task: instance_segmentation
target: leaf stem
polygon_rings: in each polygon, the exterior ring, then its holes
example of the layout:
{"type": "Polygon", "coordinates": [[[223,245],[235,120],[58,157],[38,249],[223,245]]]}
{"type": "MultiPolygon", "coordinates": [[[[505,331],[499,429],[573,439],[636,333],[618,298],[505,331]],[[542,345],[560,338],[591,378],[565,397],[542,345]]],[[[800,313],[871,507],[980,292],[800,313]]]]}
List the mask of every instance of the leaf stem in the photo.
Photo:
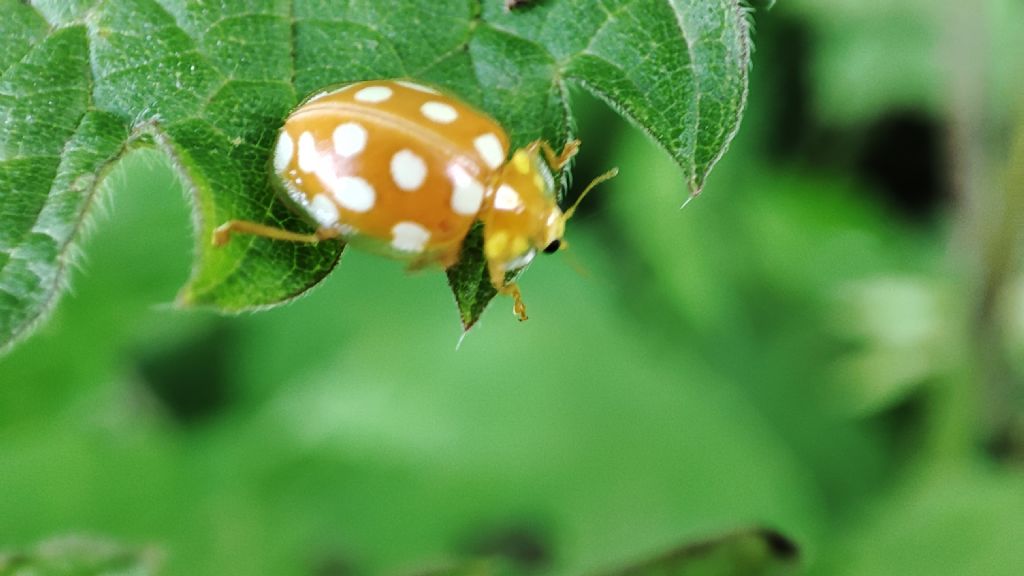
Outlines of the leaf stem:
{"type": "Polygon", "coordinates": [[[962,459],[975,451],[979,440],[991,440],[1003,431],[1013,415],[1011,404],[1004,400],[1013,386],[1010,367],[1001,346],[997,312],[998,298],[1013,275],[1019,232],[1016,225],[1024,215],[1024,192],[1017,182],[1001,182],[989,175],[1000,172],[1001,164],[992,141],[994,117],[990,110],[986,67],[978,63],[989,62],[988,25],[991,2],[949,4],[943,45],[949,46],[950,132],[951,179],[955,193],[955,225],[951,239],[950,256],[957,287],[957,300],[961,302],[961,341],[969,343],[959,359],[959,368],[937,391],[931,439],[940,459],[962,459]]]}

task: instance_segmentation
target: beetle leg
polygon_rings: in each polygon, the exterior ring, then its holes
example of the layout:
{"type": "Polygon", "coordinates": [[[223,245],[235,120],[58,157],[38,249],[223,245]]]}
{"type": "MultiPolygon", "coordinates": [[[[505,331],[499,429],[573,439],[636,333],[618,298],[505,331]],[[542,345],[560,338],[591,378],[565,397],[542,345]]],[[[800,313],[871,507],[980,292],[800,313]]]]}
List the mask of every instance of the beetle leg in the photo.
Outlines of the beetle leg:
{"type": "Polygon", "coordinates": [[[319,228],[314,234],[302,234],[254,222],[241,220],[229,220],[215,229],[213,233],[212,242],[214,246],[223,246],[229,241],[232,234],[243,234],[260,236],[276,240],[310,243],[316,243],[320,241],[338,237],[340,232],[332,228],[319,228]]]}
{"type": "Polygon", "coordinates": [[[562,170],[578,152],[581,144],[581,140],[575,139],[567,142],[560,154],[555,152],[551,146],[547,141],[539,140],[538,144],[543,154],[548,165],[556,172],[562,170]]]}
{"type": "Polygon", "coordinates": [[[512,283],[504,286],[499,292],[506,295],[510,295],[514,299],[513,312],[517,317],[519,321],[524,321],[528,319],[525,305],[522,300],[521,292],[516,283],[512,283]]]}
{"type": "Polygon", "coordinates": [[[513,308],[513,312],[517,317],[519,321],[524,321],[528,319],[525,305],[522,300],[521,291],[515,282],[505,284],[505,271],[498,266],[489,265],[489,271],[491,283],[498,293],[504,295],[512,297],[514,302],[513,308]]]}
{"type": "Polygon", "coordinates": [[[441,265],[444,269],[448,269],[458,263],[461,253],[461,247],[457,246],[454,249],[442,254],[439,258],[441,265]]]}
{"type": "Polygon", "coordinates": [[[427,254],[422,254],[410,260],[405,270],[410,273],[414,273],[425,269],[444,261],[439,259],[438,255],[426,253],[427,254]]]}

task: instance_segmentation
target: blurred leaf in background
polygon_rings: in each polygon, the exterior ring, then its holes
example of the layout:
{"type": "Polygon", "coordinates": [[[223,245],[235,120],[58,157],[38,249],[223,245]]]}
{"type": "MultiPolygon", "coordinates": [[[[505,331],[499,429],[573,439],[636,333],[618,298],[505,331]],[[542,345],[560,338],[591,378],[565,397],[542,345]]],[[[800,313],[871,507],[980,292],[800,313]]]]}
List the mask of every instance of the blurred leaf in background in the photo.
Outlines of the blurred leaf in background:
{"type": "Polygon", "coordinates": [[[796,573],[798,554],[794,544],[782,536],[769,530],[745,530],[722,536],[688,544],[648,561],[624,569],[606,573],[607,576],[777,576],[796,573]]]}
{"type": "MultiPolygon", "coordinates": [[[[618,569],[600,572],[601,576],[779,576],[798,573],[798,553],[794,544],[781,535],[769,530],[750,529],[687,543],[655,557],[618,569]]],[[[522,573],[500,560],[485,560],[416,572],[408,576],[494,576],[522,573]]]]}
{"type": "Polygon", "coordinates": [[[160,556],[155,550],[131,550],[107,541],[83,537],[63,537],[46,541],[25,552],[0,553],[0,575],[7,576],[31,575],[36,576],[156,576],[160,556]]]}

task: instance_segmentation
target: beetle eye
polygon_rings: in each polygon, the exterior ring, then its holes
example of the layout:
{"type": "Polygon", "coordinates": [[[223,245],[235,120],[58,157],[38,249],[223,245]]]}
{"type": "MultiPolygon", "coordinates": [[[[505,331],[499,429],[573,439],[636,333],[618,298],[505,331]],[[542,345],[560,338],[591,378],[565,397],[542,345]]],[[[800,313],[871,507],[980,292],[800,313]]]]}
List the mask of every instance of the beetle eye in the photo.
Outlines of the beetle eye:
{"type": "Polygon", "coordinates": [[[558,251],[561,245],[561,241],[558,239],[555,239],[542,251],[547,254],[552,254],[558,251]]]}

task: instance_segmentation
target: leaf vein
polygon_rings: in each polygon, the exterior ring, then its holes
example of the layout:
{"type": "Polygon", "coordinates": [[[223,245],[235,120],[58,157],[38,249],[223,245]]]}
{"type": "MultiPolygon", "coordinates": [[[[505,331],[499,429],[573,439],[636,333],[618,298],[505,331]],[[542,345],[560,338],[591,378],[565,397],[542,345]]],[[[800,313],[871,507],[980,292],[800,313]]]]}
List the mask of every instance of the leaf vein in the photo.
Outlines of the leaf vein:
{"type": "MultiPolygon", "coordinates": [[[[33,225],[32,232],[44,234],[52,238],[61,245],[56,258],[56,267],[51,284],[47,286],[45,291],[46,297],[43,303],[36,310],[34,314],[13,331],[9,345],[18,340],[25,334],[39,321],[49,313],[60,294],[60,286],[64,279],[70,260],[68,256],[76,244],[75,240],[79,235],[85,224],[90,212],[89,208],[94,204],[102,178],[95,178],[84,192],[85,197],[83,206],[76,216],[66,242],[61,243],[58,239],[38,228],[39,219],[42,214],[42,209],[36,216],[36,221],[33,225]]],[[[125,142],[119,150],[100,166],[97,172],[102,172],[103,168],[117,161],[124,152],[126,144],[125,142]]],[[[75,136],[73,134],[65,144],[65,150],[75,136]]],[[[88,112],[82,116],[82,121],[88,116],[88,112]]],[[[52,189],[48,196],[54,194],[52,189]]]]}

